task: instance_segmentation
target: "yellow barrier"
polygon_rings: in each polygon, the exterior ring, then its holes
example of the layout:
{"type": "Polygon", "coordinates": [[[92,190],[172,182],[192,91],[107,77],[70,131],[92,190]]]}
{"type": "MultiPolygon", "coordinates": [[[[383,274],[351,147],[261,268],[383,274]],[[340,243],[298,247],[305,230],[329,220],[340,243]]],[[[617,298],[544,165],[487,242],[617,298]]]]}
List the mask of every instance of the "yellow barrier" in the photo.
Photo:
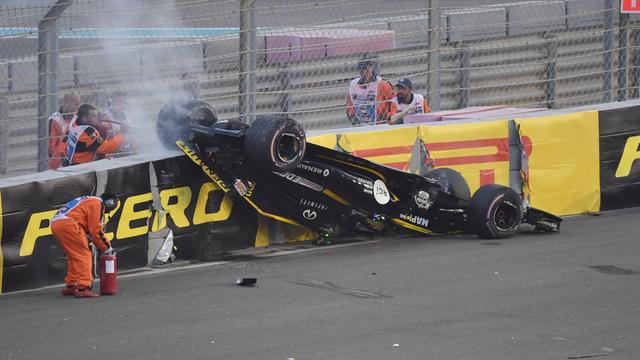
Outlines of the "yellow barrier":
{"type": "Polygon", "coordinates": [[[331,149],[335,149],[337,144],[337,137],[336,133],[331,133],[329,134],[313,136],[307,138],[308,142],[327,148],[331,149]]]}
{"type": "Polygon", "coordinates": [[[482,185],[494,183],[509,186],[509,148],[508,121],[504,120],[499,121],[440,125],[420,125],[419,137],[424,142],[435,167],[448,167],[456,170],[461,173],[468,183],[472,194],[482,185]]]}
{"type": "Polygon", "coordinates": [[[414,144],[417,137],[418,127],[403,127],[376,131],[353,132],[342,134],[339,140],[338,144],[343,150],[356,156],[364,158],[371,161],[406,171],[409,169],[409,162],[414,144]]]}
{"type": "Polygon", "coordinates": [[[519,125],[521,138],[525,138],[525,144],[530,141],[530,152],[528,164],[528,181],[531,206],[560,215],[578,214],[588,212],[598,212],[600,208],[599,145],[598,111],[583,112],[514,120],[519,125]]]}

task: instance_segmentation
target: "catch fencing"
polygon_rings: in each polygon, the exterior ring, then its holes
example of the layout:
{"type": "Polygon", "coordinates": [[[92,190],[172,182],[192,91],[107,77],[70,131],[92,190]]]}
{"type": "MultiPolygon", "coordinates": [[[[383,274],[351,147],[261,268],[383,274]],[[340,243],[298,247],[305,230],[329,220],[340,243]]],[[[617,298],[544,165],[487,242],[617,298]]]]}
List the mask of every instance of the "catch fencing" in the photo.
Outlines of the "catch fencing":
{"type": "Polygon", "coordinates": [[[83,101],[105,108],[111,93],[118,90],[128,93],[130,118],[137,128],[141,151],[156,147],[153,122],[160,107],[169,99],[179,96],[200,98],[212,104],[221,119],[240,118],[248,122],[260,114],[281,115],[297,119],[308,130],[350,126],[345,114],[345,100],[350,80],[358,76],[357,63],[364,58],[375,61],[378,74],[393,83],[403,76],[412,79],[415,92],[426,95],[434,111],[484,105],[559,108],[637,98],[640,60],[638,18],[620,13],[618,0],[548,0],[511,2],[496,0],[327,0],[323,1],[247,0],[126,0],[33,0],[0,7],[0,177],[32,173],[46,168],[48,132],[47,116],[57,110],[64,93],[77,92],[83,101]]]}

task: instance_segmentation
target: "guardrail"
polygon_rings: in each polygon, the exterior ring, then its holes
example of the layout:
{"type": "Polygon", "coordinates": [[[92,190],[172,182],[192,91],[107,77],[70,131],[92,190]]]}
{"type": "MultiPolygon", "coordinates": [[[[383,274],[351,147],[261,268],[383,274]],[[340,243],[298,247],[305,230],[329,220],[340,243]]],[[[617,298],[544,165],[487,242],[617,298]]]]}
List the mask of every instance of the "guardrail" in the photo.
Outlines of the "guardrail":
{"type": "MultiPolygon", "coordinates": [[[[427,161],[435,167],[451,167],[461,172],[474,192],[481,184],[496,183],[510,186],[520,192],[532,206],[561,215],[578,214],[640,205],[640,166],[636,163],[640,141],[640,100],[559,111],[546,111],[473,121],[455,120],[412,125],[347,128],[309,134],[309,141],[411,172],[425,172],[427,161]]],[[[120,269],[146,266],[148,259],[148,233],[169,226],[174,230],[179,258],[205,257],[227,250],[266,245],[285,239],[309,239],[310,233],[266,220],[242,203],[235,204],[184,156],[172,151],[165,155],[152,158],[140,156],[101,161],[33,175],[0,180],[0,247],[1,291],[6,292],[60,282],[64,271],[63,254],[50,234],[49,219],[61,205],[77,196],[108,191],[122,195],[121,205],[107,223],[107,235],[119,252],[120,269]],[[161,210],[170,215],[166,221],[157,220],[161,210]]]]}

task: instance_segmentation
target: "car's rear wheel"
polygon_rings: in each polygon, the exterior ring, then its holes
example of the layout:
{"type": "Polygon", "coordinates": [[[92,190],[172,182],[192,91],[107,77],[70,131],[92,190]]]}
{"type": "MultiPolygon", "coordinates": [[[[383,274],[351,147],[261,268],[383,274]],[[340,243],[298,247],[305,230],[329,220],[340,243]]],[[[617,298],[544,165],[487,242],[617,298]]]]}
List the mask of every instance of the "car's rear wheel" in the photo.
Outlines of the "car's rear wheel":
{"type": "Polygon", "coordinates": [[[217,117],[213,108],[205,102],[199,100],[179,99],[174,99],[165,104],[160,111],[156,123],[156,128],[157,134],[163,146],[169,149],[175,149],[175,141],[179,139],[185,139],[189,136],[190,125],[196,125],[209,126],[217,122],[217,117]]]}
{"type": "Polygon", "coordinates": [[[511,188],[495,184],[481,186],[472,197],[470,203],[468,211],[468,219],[470,230],[482,238],[492,239],[497,238],[508,238],[514,235],[522,221],[524,215],[521,197],[511,188]]]}
{"type": "Polygon", "coordinates": [[[463,176],[457,171],[450,168],[436,168],[426,173],[425,177],[436,180],[441,187],[441,191],[452,196],[440,196],[437,200],[437,206],[447,208],[459,208],[467,206],[468,203],[471,197],[469,187],[463,176]]]}
{"type": "Polygon", "coordinates": [[[286,172],[294,170],[302,160],[306,149],[306,139],[304,131],[301,125],[292,119],[266,116],[256,118],[254,122],[250,125],[245,136],[245,152],[250,162],[257,168],[262,170],[286,172]]]}

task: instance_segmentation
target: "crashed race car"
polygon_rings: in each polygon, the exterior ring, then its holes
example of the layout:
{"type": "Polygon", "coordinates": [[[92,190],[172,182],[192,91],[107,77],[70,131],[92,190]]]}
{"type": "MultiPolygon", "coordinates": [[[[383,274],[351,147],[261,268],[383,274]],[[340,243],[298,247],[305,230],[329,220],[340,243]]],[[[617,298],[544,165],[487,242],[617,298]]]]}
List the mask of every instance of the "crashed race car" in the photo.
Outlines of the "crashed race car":
{"type": "Polygon", "coordinates": [[[302,126],[292,119],[272,116],[258,116],[250,126],[238,120],[219,121],[213,108],[205,102],[194,100],[174,100],[167,103],[158,114],[157,133],[165,147],[181,149],[213,181],[223,190],[248,203],[259,213],[270,218],[308,228],[318,235],[318,242],[326,242],[337,233],[351,232],[375,234],[402,229],[408,229],[427,234],[439,234],[471,231],[482,238],[508,238],[514,235],[522,223],[532,224],[537,232],[558,232],[562,219],[549,213],[525,205],[521,196],[511,188],[495,184],[481,186],[471,197],[468,185],[463,177],[451,168],[435,168],[423,176],[404,172],[354,156],[307,142],[302,126]]]}

